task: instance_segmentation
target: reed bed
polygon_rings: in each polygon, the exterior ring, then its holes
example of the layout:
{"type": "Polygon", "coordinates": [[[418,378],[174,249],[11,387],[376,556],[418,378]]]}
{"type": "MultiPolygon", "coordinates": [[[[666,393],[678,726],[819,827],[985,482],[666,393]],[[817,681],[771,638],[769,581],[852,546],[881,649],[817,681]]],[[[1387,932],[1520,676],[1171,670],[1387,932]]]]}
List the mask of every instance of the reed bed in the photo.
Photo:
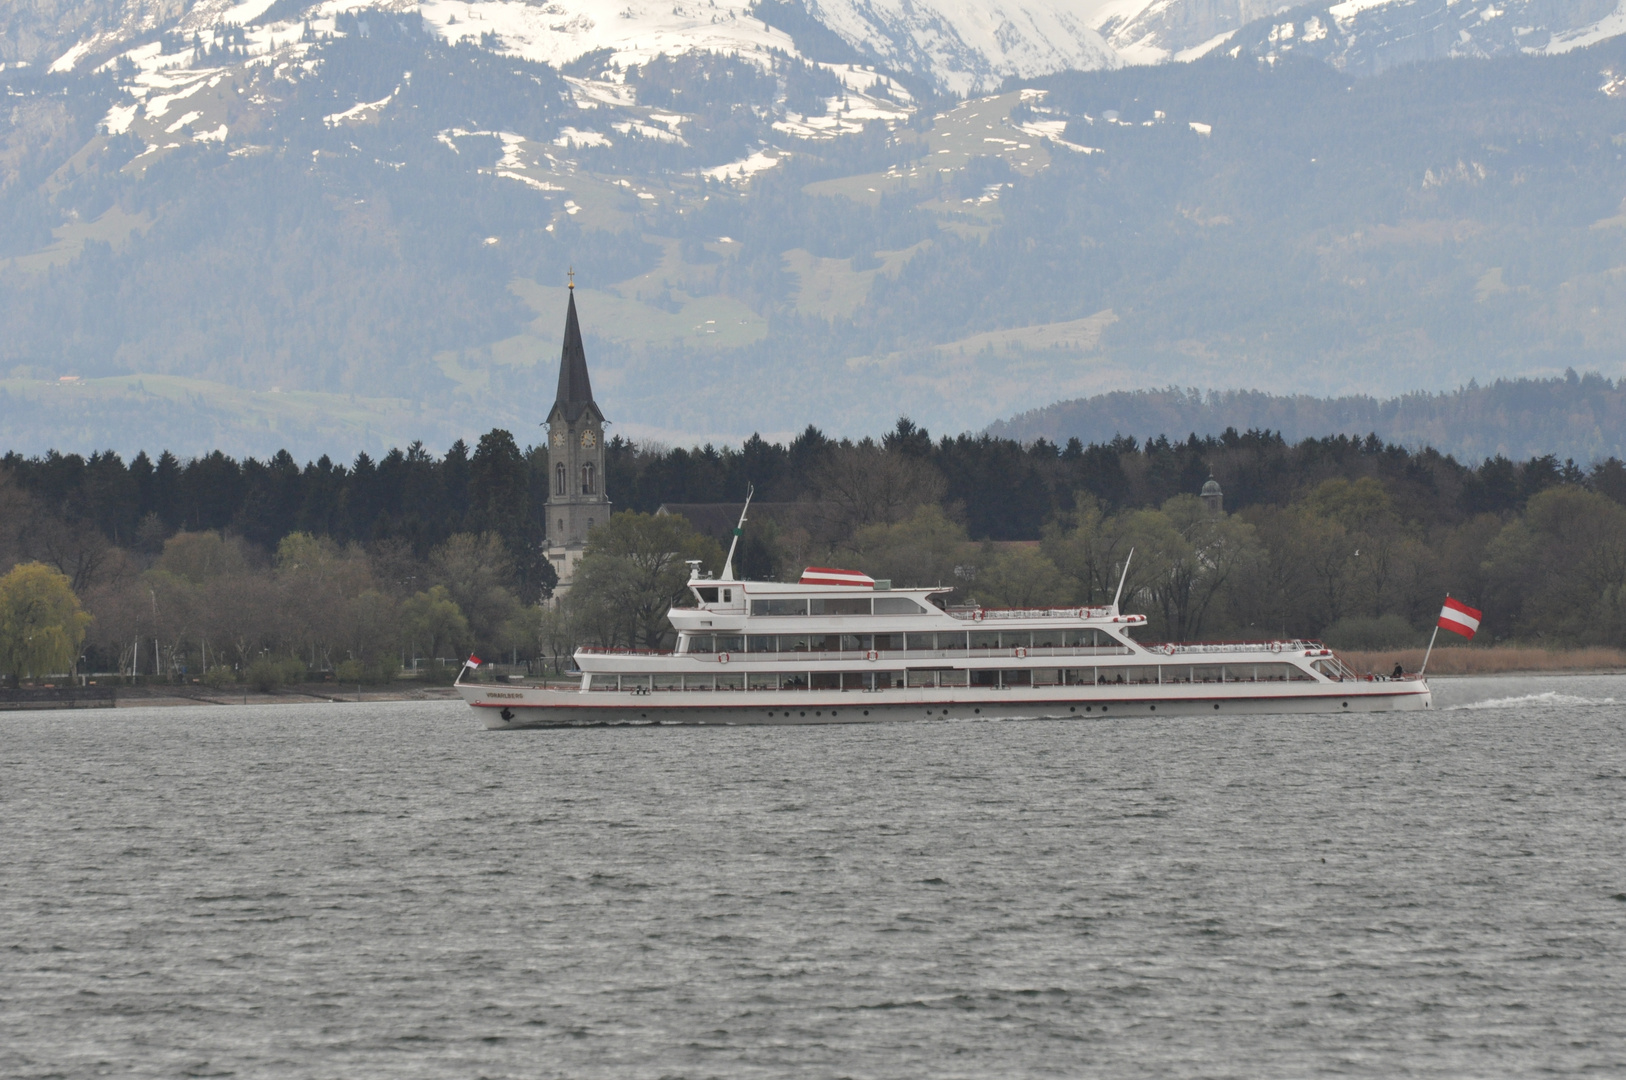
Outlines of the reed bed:
{"type": "MultiPolygon", "coordinates": [[[[1626,672],[1626,650],[1603,647],[1560,649],[1511,645],[1490,647],[1436,647],[1428,663],[1428,673],[1443,675],[1481,675],[1511,673],[1568,672],[1626,672]]],[[[1422,647],[1376,651],[1340,651],[1339,655],[1358,672],[1389,673],[1398,662],[1407,673],[1418,671],[1426,652],[1422,647]]]]}

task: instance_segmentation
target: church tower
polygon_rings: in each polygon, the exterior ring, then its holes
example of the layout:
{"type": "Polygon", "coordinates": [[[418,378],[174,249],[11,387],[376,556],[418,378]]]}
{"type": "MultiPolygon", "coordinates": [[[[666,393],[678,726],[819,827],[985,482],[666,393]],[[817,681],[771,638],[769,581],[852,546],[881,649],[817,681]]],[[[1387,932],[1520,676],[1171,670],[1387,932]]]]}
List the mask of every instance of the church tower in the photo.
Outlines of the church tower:
{"type": "Polygon", "coordinates": [[[560,579],[555,593],[560,596],[568,589],[591,529],[607,519],[612,509],[604,489],[605,465],[604,416],[593,400],[571,281],[556,399],[547,418],[550,480],[547,524],[546,553],[560,579]]]}

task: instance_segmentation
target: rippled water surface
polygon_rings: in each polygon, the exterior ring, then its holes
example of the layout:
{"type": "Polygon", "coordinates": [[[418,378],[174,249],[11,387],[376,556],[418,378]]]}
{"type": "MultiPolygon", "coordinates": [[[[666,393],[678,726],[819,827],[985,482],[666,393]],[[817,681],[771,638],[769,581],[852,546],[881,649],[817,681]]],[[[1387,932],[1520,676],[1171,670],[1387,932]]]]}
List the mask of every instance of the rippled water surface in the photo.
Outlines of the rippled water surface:
{"type": "Polygon", "coordinates": [[[1626,678],[1572,678],[1439,681],[1436,712],[1401,716],[916,724],[794,729],[483,731],[461,704],[326,704],[0,716],[0,1074],[301,1077],[1106,1076],[1476,1076],[1626,1072],[1626,678]]]}

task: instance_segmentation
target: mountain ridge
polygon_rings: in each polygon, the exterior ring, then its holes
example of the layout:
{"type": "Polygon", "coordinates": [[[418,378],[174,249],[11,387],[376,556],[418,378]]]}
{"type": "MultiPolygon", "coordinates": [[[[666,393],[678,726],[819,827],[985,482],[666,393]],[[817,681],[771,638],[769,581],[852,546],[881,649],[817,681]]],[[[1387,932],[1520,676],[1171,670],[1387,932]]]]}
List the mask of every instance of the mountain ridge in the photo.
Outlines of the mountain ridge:
{"type": "Polygon", "coordinates": [[[769,9],[786,27],[722,8],[660,14],[741,45],[670,54],[626,34],[557,66],[516,53],[522,31],[587,9],[537,6],[514,29],[477,15],[517,15],[514,5],[439,11],[448,36],[418,8],[344,10],[291,22],[258,0],[254,19],[159,31],[103,61],[0,71],[11,105],[0,139],[0,413],[16,439],[47,440],[55,430],[118,445],[161,419],[178,447],[207,429],[214,444],[260,446],[287,431],[336,451],[535,424],[556,362],[565,270],[577,267],[593,376],[622,432],[669,442],[790,433],[811,422],[857,438],[907,411],[936,430],[968,431],[1049,401],[1172,384],[1374,397],[1579,368],[1619,378],[1626,349],[1626,223],[1619,100],[1626,43],[1616,38],[1558,55],[1508,55],[1389,66],[1361,78],[1301,49],[1307,15],[1260,56],[1235,44],[1190,61],[1021,78],[994,95],[949,98],[769,9]]]}
{"type": "Polygon", "coordinates": [[[1359,437],[1372,433],[1385,442],[1416,448],[1427,446],[1471,463],[1497,456],[1519,461],[1550,454],[1584,463],[1626,457],[1626,384],[1590,372],[1580,376],[1573,370],[1551,379],[1499,379],[1483,387],[1474,382],[1445,393],[1416,392],[1385,399],[1363,394],[1326,399],[1249,390],[1205,391],[1172,387],[1160,390],[1121,391],[1051,404],[989,425],[988,434],[1030,443],[1042,438],[1060,446],[1074,437],[1087,444],[1106,443],[1119,436],[1142,438],[1219,435],[1228,429],[1276,431],[1290,442],[1338,433],[1359,437]]]}

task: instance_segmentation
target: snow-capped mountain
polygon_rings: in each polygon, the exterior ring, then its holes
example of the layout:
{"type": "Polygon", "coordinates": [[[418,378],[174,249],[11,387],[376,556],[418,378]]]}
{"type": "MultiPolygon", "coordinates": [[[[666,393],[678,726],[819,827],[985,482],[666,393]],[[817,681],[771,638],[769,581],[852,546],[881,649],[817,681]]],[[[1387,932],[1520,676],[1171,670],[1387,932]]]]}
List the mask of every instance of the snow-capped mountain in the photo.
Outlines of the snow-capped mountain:
{"type": "Polygon", "coordinates": [[[167,15],[114,3],[0,76],[10,103],[0,131],[0,423],[20,446],[80,445],[338,449],[469,435],[468,423],[530,431],[548,380],[572,266],[601,385],[626,436],[676,441],[839,423],[854,435],[890,424],[901,400],[939,430],[959,431],[1058,398],[1146,384],[1268,385],[1288,392],[1383,393],[1576,366],[1620,376],[1625,342],[1626,165],[1617,158],[1626,37],[1572,48],[1613,32],[1614,8],[1434,0],[1302,5],[1260,19],[1239,4],[1086,4],[926,11],[885,0],[808,12],[783,0],[392,0],[394,11],[360,0],[203,0],[167,15]],[[919,93],[1089,63],[1109,70],[1059,73],[953,103],[919,93]],[[1381,71],[1402,57],[1515,54],[1381,71]]]}
{"type": "Polygon", "coordinates": [[[1232,55],[1253,55],[1268,62],[1290,55],[1319,59],[1352,74],[1371,75],[1401,64],[1455,57],[1487,57],[1517,53],[1555,55],[1582,48],[1626,32],[1626,4],[1616,0],[1491,0],[1479,4],[1462,0],[1344,0],[1340,3],[1299,5],[1253,23],[1222,44],[1232,55]]]}
{"type": "Polygon", "coordinates": [[[1563,51],[1626,32],[1626,0],[1358,0],[1306,5],[1273,0],[767,0],[322,0],[307,4],[297,0],[124,0],[92,5],[40,0],[14,7],[0,38],[0,61],[50,64],[61,70],[103,61],[162,32],[192,35],[219,26],[329,19],[338,12],[366,7],[419,13],[448,41],[473,40],[486,48],[560,66],[599,51],[621,66],[698,50],[730,54],[802,56],[811,51],[790,23],[816,28],[822,37],[843,42],[854,57],[955,95],[989,92],[1008,78],[1195,59],[1215,50],[1258,55],[1309,54],[1352,72],[1373,72],[1394,64],[1439,57],[1563,51]]]}
{"type": "Polygon", "coordinates": [[[1271,0],[793,0],[762,3],[737,0],[351,0],[123,0],[88,5],[64,0],[7,1],[13,8],[0,36],[0,62],[53,65],[60,70],[102,61],[161,32],[201,35],[222,24],[248,25],[330,18],[345,9],[380,8],[396,12],[416,10],[449,41],[472,39],[490,48],[558,66],[604,49],[621,65],[698,50],[748,54],[775,51],[794,57],[806,51],[781,26],[787,13],[845,42],[855,55],[953,94],[989,91],[1006,79],[1190,58],[1249,22],[1291,5],[1271,0]]]}
{"type": "Polygon", "coordinates": [[[891,69],[926,76],[953,93],[965,94],[992,88],[1008,76],[1031,77],[1063,70],[1089,70],[1119,67],[1125,61],[1097,30],[1116,6],[1144,7],[1146,0],[939,0],[921,5],[910,0],[809,0],[809,13],[862,54],[891,69]]]}

